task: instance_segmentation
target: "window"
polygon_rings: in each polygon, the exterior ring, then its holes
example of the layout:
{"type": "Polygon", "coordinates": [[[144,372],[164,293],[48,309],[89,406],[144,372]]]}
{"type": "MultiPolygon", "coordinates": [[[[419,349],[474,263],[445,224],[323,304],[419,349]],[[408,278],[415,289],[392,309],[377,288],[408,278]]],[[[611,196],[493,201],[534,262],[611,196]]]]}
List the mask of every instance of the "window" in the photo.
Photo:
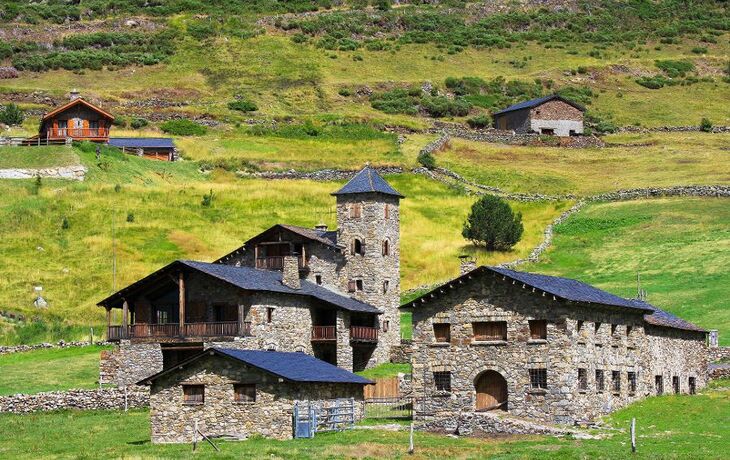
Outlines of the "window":
{"type": "Polygon", "coordinates": [[[353,240],[352,247],[352,253],[355,254],[364,255],[364,246],[361,240],[357,238],[353,240]]]}
{"type": "Polygon", "coordinates": [[[322,285],[322,276],[320,275],[315,275],[315,280],[317,285],[322,285]]]}
{"type": "Polygon", "coordinates": [[[266,314],[267,323],[271,323],[273,319],[273,314],[274,308],[270,307],[267,307],[266,314]]]}
{"type": "Polygon", "coordinates": [[[89,128],[92,129],[98,129],[99,127],[99,121],[97,120],[90,120],[89,123],[89,128]]]}
{"type": "Polygon", "coordinates": [[[537,389],[547,389],[547,372],[545,368],[540,368],[538,369],[529,369],[530,384],[530,388],[534,390],[537,389]]]}
{"type": "Polygon", "coordinates": [[[660,375],[656,375],[655,378],[655,390],[657,395],[661,395],[664,393],[663,384],[663,377],[660,375]]]}
{"type": "Polygon", "coordinates": [[[388,240],[384,240],[382,243],[382,255],[385,256],[389,256],[390,253],[389,248],[389,242],[388,240]]]}
{"type": "Polygon", "coordinates": [[[435,371],[433,373],[435,389],[440,392],[451,392],[451,371],[435,371]]]}
{"type": "Polygon", "coordinates": [[[383,332],[388,332],[389,328],[389,321],[387,320],[386,319],[383,323],[383,332]]]}
{"type": "Polygon", "coordinates": [[[531,320],[527,322],[529,323],[530,335],[530,340],[547,340],[547,322],[544,320],[531,320]]]}
{"type": "Polygon", "coordinates": [[[631,333],[633,329],[633,327],[627,325],[626,330],[626,335],[627,337],[631,337],[631,333]]]}
{"type": "Polygon", "coordinates": [[[673,376],[672,380],[673,390],[675,394],[679,394],[680,392],[680,381],[679,376],[673,376]]]}
{"type": "Polygon", "coordinates": [[[621,389],[621,381],[620,377],[621,373],[618,371],[612,371],[612,391],[615,393],[620,393],[621,389]]]}
{"type": "Polygon", "coordinates": [[[618,327],[616,324],[611,324],[611,335],[615,335],[618,327]]]}
{"type": "Polygon", "coordinates": [[[636,374],[637,373],[629,371],[631,372],[627,372],[628,388],[629,394],[633,395],[634,394],[636,393],[637,385],[637,381],[636,374]]]}
{"type": "Polygon", "coordinates": [[[585,369],[578,369],[578,389],[582,391],[588,390],[587,370],[585,369]]]}
{"type": "Polygon", "coordinates": [[[689,377],[688,380],[689,394],[693,395],[696,394],[696,381],[695,377],[689,377]]]}
{"type": "Polygon", "coordinates": [[[437,343],[450,343],[450,324],[446,323],[437,323],[433,325],[435,339],[437,343]]]}
{"type": "Polygon", "coordinates": [[[234,401],[241,403],[252,403],[256,401],[256,384],[234,384],[234,401]]]}
{"type": "Polygon", "coordinates": [[[352,293],[358,291],[363,291],[363,281],[361,280],[352,280],[348,281],[348,292],[352,293]]]}
{"type": "Polygon", "coordinates": [[[594,331],[597,335],[600,329],[601,325],[601,323],[600,322],[595,322],[594,329],[594,331]]]}
{"type": "Polygon", "coordinates": [[[604,371],[602,370],[596,370],[595,373],[596,386],[596,390],[599,392],[603,392],[605,389],[604,375],[604,371]]]}
{"type": "Polygon", "coordinates": [[[475,341],[507,341],[507,323],[504,321],[494,321],[492,322],[474,322],[472,325],[474,337],[475,341]]]}
{"type": "Polygon", "coordinates": [[[204,403],[204,385],[183,385],[183,403],[192,405],[204,403]]]}
{"type": "Polygon", "coordinates": [[[576,331],[581,332],[583,328],[584,322],[583,320],[578,320],[576,324],[576,331]]]}
{"type": "Polygon", "coordinates": [[[385,204],[384,209],[384,217],[385,219],[389,219],[390,217],[390,206],[389,204],[385,204]]]}
{"type": "Polygon", "coordinates": [[[350,213],[350,218],[360,218],[362,213],[362,205],[358,203],[359,204],[351,204],[349,209],[350,213]]]}
{"type": "Polygon", "coordinates": [[[361,280],[356,280],[355,282],[355,286],[357,291],[363,291],[363,281],[361,280]]]}
{"type": "Polygon", "coordinates": [[[387,293],[389,289],[389,280],[385,280],[384,282],[383,280],[383,293],[387,293]]]}

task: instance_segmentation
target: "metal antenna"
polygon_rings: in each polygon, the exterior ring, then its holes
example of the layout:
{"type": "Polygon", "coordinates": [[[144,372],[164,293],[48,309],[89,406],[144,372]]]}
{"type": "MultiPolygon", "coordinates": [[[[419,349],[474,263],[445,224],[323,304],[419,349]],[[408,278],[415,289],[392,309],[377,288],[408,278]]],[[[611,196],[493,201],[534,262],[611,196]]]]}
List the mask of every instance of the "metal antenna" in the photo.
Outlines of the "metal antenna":
{"type": "Polygon", "coordinates": [[[640,272],[637,272],[637,299],[640,300],[645,301],[647,296],[646,291],[641,288],[640,272]]]}
{"type": "Polygon", "coordinates": [[[113,287],[112,292],[117,292],[116,283],[116,273],[117,269],[116,250],[115,222],[116,214],[116,210],[114,210],[112,214],[112,263],[113,287]]]}

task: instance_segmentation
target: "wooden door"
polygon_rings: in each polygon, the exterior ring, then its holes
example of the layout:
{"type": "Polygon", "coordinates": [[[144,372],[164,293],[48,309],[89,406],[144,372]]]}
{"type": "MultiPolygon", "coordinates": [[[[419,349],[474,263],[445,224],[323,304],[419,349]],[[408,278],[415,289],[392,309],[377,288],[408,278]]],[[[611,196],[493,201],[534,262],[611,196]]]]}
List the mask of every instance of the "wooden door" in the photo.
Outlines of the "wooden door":
{"type": "Polygon", "coordinates": [[[492,410],[496,409],[507,410],[507,402],[508,396],[506,380],[497,372],[491,370],[483,373],[478,377],[475,383],[476,391],[476,410],[492,410]]]}

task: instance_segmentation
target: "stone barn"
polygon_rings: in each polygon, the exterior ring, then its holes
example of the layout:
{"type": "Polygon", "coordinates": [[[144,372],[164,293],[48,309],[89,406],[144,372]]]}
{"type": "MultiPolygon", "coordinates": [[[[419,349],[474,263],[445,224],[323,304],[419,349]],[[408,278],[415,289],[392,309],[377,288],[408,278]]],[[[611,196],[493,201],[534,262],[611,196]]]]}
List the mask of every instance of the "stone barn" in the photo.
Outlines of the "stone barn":
{"type": "Polygon", "coordinates": [[[153,443],[187,443],[193,441],[195,427],[208,437],[222,437],[245,440],[254,434],[276,439],[291,439],[293,435],[293,414],[295,404],[322,407],[346,398],[353,405],[355,421],[362,415],[363,386],[373,382],[303,353],[211,348],[171,368],[149,377],[138,383],[151,386],[150,406],[151,438],[153,443]]]}
{"type": "Polygon", "coordinates": [[[534,133],[564,137],[582,134],[584,130],[583,124],[585,108],[576,103],[557,95],[548,96],[518,103],[493,114],[495,128],[503,130],[510,130],[520,133],[534,133]]]}
{"type": "Polygon", "coordinates": [[[417,421],[454,429],[461,417],[480,425],[493,423],[496,412],[538,421],[570,424],[589,421],[644,397],[668,392],[692,394],[706,384],[706,331],[642,301],[622,298],[575,280],[483,266],[468,272],[407,304],[413,313],[413,393],[419,401],[413,414],[417,421]]]}

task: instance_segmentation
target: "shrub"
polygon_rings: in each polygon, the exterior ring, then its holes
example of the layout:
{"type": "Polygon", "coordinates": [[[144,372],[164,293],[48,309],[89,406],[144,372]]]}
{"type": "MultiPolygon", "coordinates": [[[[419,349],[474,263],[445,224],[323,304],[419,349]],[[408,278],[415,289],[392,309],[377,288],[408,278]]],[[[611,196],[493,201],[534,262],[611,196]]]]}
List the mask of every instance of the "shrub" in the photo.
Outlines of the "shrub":
{"type": "Polygon", "coordinates": [[[135,218],[134,214],[130,212],[127,215],[126,221],[129,223],[133,223],[135,219],[135,218]]]}
{"type": "Polygon", "coordinates": [[[700,124],[700,130],[704,132],[710,132],[712,129],[713,125],[711,121],[707,118],[702,118],[700,124]]]}
{"type": "Polygon", "coordinates": [[[669,60],[659,60],[655,61],[656,68],[657,67],[666,73],[669,77],[674,78],[681,76],[683,76],[688,72],[693,71],[695,67],[693,63],[689,61],[669,60]]]}
{"type": "Polygon", "coordinates": [[[244,99],[233,101],[228,103],[228,109],[234,110],[246,113],[251,112],[258,110],[258,108],[256,104],[248,100],[244,99]]]}
{"type": "Polygon", "coordinates": [[[422,108],[431,116],[437,118],[447,116],[464,116],[468,114],[471,108],[471,103],[461,98],[456,98],[451,100],[443,96],[431,96],[423,98],[421,104],[422,108]]]}
{"type": "Polygon", "coordinates": [[[346,88],[340,88],[338,91],[339,96],[348,97],[352,95],[352,91],[350,89],[346,88]]]}
{"type": "Polygon", "coordinates": [[[0,123],[3,123],[7,125],[19,125],[23,123],[24,117],[22,110],[14,103],[10,103],[2,108],[0,111],[0,123]]]}
{"type": "Polygon", "coordinates": [[[189,35],[198,40],[204,40],[211,37],[217,33],[216,29],[213,23],[209,21],[197,21],[191,22],[187,25],[187,31],[189,35]]]}
{"type": "Polygon", "coordinates": [[[61,228],[62,230],[66,230],[70,228],[70,223],[67,217],[65,215],[62,220],[61,228]]]}
{"type": "Polygon", "coordinates": [[[462,236],[476,245],[483,245],[488,250],[508,250],[520,240],[524,230],[521,213],[514,213],[508,203],[501,198],[493,195],[485,195],[475,202],[468,217],[464,224],[462,236]]]}
{"type": "Polygon", "coordinates": [[[709,50],[705,47],[693,47],[691,50],[692,53],[699,54],[706,54],[708,51],[709,50]]]}
{"type": "Polygon", "coordinates": [[[419,100],[417,96],[412,96],[406,89],[395,89],[390,91],[382,93],[373,93],[370,98],[371,106],[376,109],[389,114],[395,114],[399,113],[411,115],[415,115],[418,111],[418,104],[419,100]]]}
{"type": "Polygon", "coordinates": [[[209,207],[213,205],[212,204],[214,196],[212,189],[206,194],[204,194],[201,202],[201,206],[205,207],[209,207]]]}
{"type": "Polygon", "coordinates": [[[431,152],[423,151],[418,154],[417,160],[421,165],[430,170],[435,169],[436,165],[435,157],[433,156],[431,152]]]}
{"type": "Polygon", "coordinates": [[[130,122],[130,126],[134,129],[140,129],[144,127],[148,126],[149,123],[146,119],[142,118],[135,118],[130,122]]]}
{"type": "Polygon", "coordinates": [[[32,190],[33,195],[38,195],[42,186],[42,179],[40,175],[37,175],[34,182],[32,190]]]}
{"type": "Polygon", "coordinates": [[[207,128],[192,121],[187,119],[179,119],[175,120],[170,120],[163,123],[160,127],[162,131],[173,135],[186,136],[197,136],[206,134],[207,128]]]}
{"type": "Polygon", "coordinates": [[[468,119],[467,123],[471,128],[476,129],[481,129],[489,127],[491,124],[491,118],[487,115],[482,114],[468,119]]]}

